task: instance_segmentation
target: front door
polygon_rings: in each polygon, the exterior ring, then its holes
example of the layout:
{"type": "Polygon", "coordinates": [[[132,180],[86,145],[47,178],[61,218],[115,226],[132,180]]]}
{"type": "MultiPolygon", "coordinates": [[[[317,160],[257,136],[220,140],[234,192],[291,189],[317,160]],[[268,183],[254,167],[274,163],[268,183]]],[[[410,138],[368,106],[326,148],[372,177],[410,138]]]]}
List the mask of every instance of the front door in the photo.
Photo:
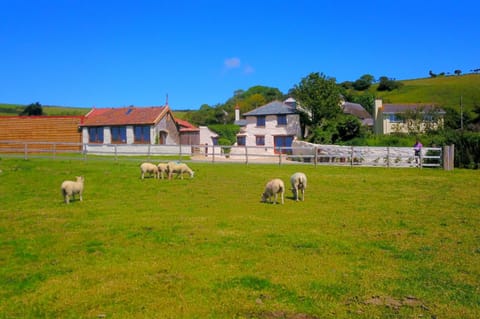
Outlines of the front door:
{"type": "Polygon", "coordinates": [[[281,153],[284,154],[292,154],[291,148],[294,137],[295,136],[274,136],[274,140],[275,152],[277,154],[281,153]]]}

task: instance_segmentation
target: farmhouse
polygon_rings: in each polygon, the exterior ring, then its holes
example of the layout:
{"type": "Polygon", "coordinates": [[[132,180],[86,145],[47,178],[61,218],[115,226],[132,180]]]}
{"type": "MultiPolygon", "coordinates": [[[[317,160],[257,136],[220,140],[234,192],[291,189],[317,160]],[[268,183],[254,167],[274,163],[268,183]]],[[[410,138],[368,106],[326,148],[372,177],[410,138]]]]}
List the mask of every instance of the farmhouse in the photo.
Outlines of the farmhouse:
{"type": "Polygon", "coordinates": [[[93,109],[87,114],[81,126],[83,143],[96,144],[195,144],[199,143],[199,129],[187,122],[182,120],[176,120],[168,105],[157,107],[136,107],[132,106],[119,108],[93,109]]]}
{"type": "Polygon", "coordinates": [[[429,129],[436,129],[443,126],[443,119],[445,112],[443,109],[439,108],[432,104],[383,104],[383,100],[377,99],[375,100],[374,117],[374,130],[375,134],[389,134],[397,132],[407,133],[412,132],[423,132],[429,129]]]}
{"type": "Polygon", "coordinates": [[[240,111],[237,106],[235,110],[235,124],[240,125],[240,131],[237,135],[237,146],[253,146],[259,149],[251,151],[264,152],[286,153],[287,149],[282,149],[282,147],[291,147],[293,140],[301,136],[300,116],[293,99],[284,102],[278,101],[274,101],[253,110],[244,114],[244,119],[240,119],[240,111]],[[275,147],[274,151],[271,147],[275,147]]]}

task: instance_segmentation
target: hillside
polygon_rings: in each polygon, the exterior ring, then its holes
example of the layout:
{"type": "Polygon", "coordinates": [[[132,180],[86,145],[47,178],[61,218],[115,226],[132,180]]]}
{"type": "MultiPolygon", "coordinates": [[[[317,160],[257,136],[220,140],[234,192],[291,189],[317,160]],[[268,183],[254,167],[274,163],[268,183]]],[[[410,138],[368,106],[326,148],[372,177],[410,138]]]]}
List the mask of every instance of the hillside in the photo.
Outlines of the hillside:
{"type": "MultiPolygon", "coordinates": [[[[85,115],[91,108],[68,107],[56,106],[48,106],[42,105],[44,115],[54,116],[77,115],[85,115]]],[[[12,104],[0,104],[0,116],[14,116],[18,115],[22,112],[26,105],[12,104]]]]}
{"type": "MultiPolygon", "coordinates": [[[[459,109],[461,96],[463,106],[465,111],[471,111],[475,105],[480,105],[480,74],[468,74],[459,76],[441,76],[433,78],[426,78],[407,80],[398,80],[404,84],[400,89],[389,92],[380,92],[376,90],[379,84],[375,84],[367,91],[377,98],[382,98],[385,103],[432,103],[441,107],[450,107],[459,109]]],[[[55,106],[42,106],[45,115],[85,115],[91,108],[66,107],[55,106]]],[[[0,104],[0,115],[17,115],[22,111],[25,106],[16,104],[0,104]]],[[[173,111],[178,118],[183,118],[186,112],[178,111],[173,111]]]]}
{"type": "Polygon", "coordinates": [[[427,78],[408,80],[399,80],[404,84],[400,89],[389,92],[381,92],[375,91],[378,85],[374,85],[368,90],[378,98],[382,98],[385,103],[433,103],[441,107],[451,107],[456,109],[460,109],[460,100],[462,96],[462,103],[465,111],[472,110],[475,105],[480,105],[480,74],[468,74],[460,76],[447,76],[432,78],[427,78]]]}

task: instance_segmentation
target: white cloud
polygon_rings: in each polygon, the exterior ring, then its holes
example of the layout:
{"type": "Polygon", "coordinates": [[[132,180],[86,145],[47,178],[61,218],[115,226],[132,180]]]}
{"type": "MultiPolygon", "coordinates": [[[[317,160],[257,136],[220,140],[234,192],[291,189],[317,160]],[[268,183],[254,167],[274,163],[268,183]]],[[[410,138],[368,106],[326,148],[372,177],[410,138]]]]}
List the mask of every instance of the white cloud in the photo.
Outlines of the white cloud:
{"type": "Polygon", "coordinates": [[[228,69],[239,68],[241,64],[240,59],[235,57],[231,58],[229,58],[224,61],[224,66],[228,69]]]}
{"type": "Polygon", "coordinates": [[[255,70],[252,66],[248,65],[246,67],[245,65],[244,72],[246,74],[251,74],[255,72],[255,70]]]}

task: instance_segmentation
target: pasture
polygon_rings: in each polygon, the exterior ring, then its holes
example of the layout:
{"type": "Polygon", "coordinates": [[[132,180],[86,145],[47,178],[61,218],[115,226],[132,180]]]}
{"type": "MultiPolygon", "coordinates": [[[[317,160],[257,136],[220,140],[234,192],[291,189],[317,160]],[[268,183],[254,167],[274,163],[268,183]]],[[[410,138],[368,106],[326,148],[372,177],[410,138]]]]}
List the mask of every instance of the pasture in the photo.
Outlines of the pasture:
{"type": "Polygon", "coordinates": [[[2,158],[0,162],[0,318],[357,318],[478,318],[480,310],[480,171],[465,170],[362,168],[292,165],[187,163],[195,172],[194,179],[174,180],[140,179],[139,161],[36,159],[28,160],[2,158]],[[283,179],[287,188],[284,205],[260,203],[260,198],[267,180],[277,177],[283,179]],[[85,177],[84,200],[64,204],[59,188],[63,180],[73,180],[78,174],[85,177]],[[303,171],[309,179],[304,202],[294,202],[289,184],[290,174],[303,171]]]}

